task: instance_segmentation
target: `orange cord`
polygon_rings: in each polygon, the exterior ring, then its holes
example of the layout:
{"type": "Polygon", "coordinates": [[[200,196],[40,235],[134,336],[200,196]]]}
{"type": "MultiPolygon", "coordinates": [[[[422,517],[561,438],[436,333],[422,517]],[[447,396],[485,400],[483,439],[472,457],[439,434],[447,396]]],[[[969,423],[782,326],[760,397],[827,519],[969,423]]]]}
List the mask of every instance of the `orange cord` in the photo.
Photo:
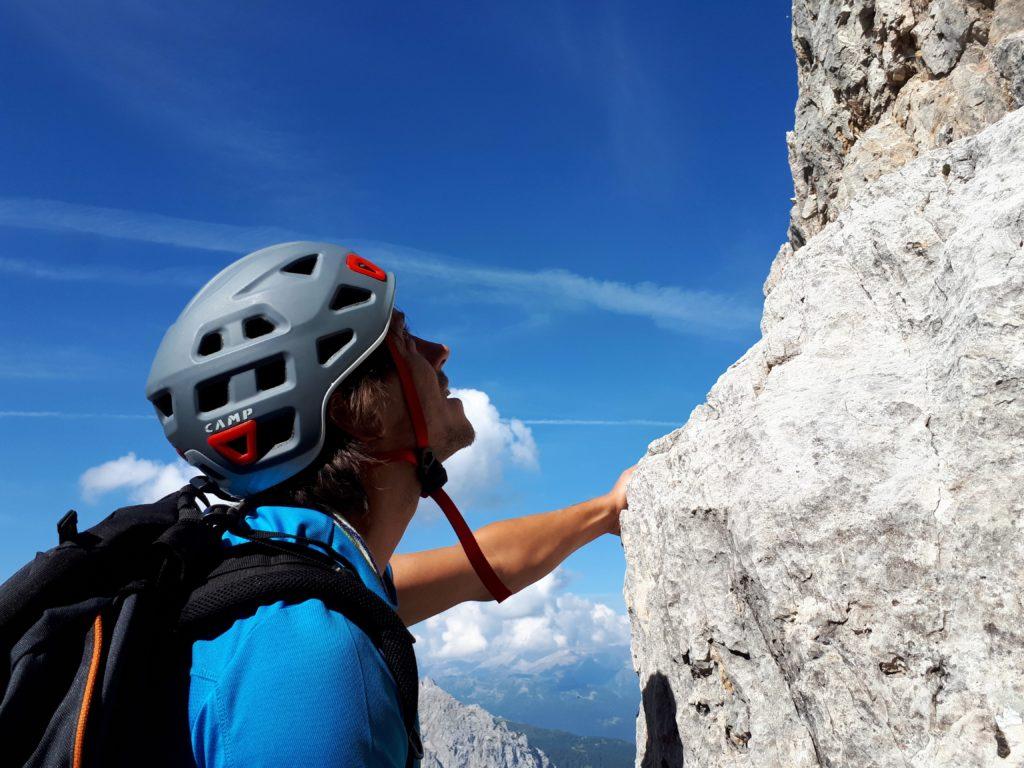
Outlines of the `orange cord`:
{"type": "Polygon", "coordinates": [[[72,768],[81,768],[83,751],[84,737],[97,676],[99,671],[100,663],[103,647],[103,636],[102,615],[98,614],[93,624],[93,647],[89,670],[76,730],[72,768]]]}

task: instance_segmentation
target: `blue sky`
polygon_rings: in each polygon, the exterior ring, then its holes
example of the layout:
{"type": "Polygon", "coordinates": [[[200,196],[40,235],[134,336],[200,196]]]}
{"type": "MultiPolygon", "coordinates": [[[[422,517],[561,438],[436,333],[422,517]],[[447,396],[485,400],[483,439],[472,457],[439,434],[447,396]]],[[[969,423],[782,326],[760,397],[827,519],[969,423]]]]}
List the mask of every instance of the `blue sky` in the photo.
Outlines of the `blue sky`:
{"type": "MultiPolygon", "coordinates": [[[[0,529],[0,576],[55,542],[54,522],[70,506],[89,524],[132,495],[130,486],[84,497],[80,478],[88,469],[133,453],[157,470],[175,459],[142,395],[146,373],[162,333],[203,281],[246,251],[287,239],[323,239],[348,244],[398,274],[398,301],[418,334],[449,344],[451,385],[484,392],[505,426],[522,419],[535,447],[533,463],[511,460],[515,439],[499,436],[461,506],[472,524],[559,507],[608,490],[620,471],[640,458],[651,440],[682,424],[720,373],[758,338],[762,283],[785,232],[791,189],[783,134],[792,126],[796,87],[787,2],[300,3],[62,3],[44,1],[0,7],[0,141],[5,149],[0,184],[0,529]]],[[[618,540],[608,536],[570,558],[559,578],[566,591],[621,611],[624,561],[618,540]]],[[[410,550],[455,541],[434,510],[425,508],[401,547],[410,550]]]]}

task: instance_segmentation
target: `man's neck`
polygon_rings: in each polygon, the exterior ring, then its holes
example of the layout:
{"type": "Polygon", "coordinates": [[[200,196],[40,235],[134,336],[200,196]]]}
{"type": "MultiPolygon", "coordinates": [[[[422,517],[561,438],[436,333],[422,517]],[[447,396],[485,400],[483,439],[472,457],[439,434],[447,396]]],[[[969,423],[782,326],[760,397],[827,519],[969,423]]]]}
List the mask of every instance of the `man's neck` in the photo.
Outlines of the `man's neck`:
{"type": "Polygon", "coordinates": [[[373,466],[366,471],[362,479],[368,500],[368,513],[364,516],[349,522],[363,538],[375,562],[382,573],[387,566],[417,508],[420,498],[420,486],[413,465],[397,462],[373,466]]]}

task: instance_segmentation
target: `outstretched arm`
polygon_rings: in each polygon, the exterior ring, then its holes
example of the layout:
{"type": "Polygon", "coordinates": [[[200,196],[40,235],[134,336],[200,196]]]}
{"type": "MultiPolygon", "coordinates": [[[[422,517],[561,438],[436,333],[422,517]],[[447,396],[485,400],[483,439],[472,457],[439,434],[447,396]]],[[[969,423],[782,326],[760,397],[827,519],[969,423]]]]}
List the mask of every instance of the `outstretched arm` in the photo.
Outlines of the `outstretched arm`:
{"type": "MultiPolygon", "coordinates": [[[[622,473],[611,492],[590,500],[558,510],[495,522],[474,532],[479,546],[500,578],[514,594],[548,574],[570,554],[604,533],[619,534],[619,515],[626,506],[626,487],[633,471],[632,467],[622,473]]],[[[399,614],[408,627],[465,601],[486,601],[491,599],[459,545],[408,554],[396,554],[390,559],[399,600],[399,614]]]]}

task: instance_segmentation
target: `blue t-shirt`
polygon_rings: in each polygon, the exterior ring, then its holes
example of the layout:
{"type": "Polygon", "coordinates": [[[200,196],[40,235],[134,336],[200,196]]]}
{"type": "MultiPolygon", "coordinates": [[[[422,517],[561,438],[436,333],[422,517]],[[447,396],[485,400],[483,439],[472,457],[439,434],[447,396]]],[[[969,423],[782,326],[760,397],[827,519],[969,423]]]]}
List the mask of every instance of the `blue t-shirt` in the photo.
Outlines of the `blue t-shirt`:
{"type": "MultiPolygon", "coordinates": [[[[315,598],[299,603],[278,602],[261,607],[251,616],[238,620],[219,637],[194,642],[190,679],[189,720],[194,755],[199,768],[232,768],[330,766],[370,766],[405,768],[408,742],[399,707],[396,684],[378,650],[359,628],[315,598]]],[[[246,520],[253,529],[297,534],[327,543],[352,564],[366,586],[394,607],[398,607],[390,565],[380,577],[371,556],[355,530],[314,509],[267,506],[248,513],[246,520]]],[[[225,545],[241,544],[244,540],[225,533],[225,545]]]]}

